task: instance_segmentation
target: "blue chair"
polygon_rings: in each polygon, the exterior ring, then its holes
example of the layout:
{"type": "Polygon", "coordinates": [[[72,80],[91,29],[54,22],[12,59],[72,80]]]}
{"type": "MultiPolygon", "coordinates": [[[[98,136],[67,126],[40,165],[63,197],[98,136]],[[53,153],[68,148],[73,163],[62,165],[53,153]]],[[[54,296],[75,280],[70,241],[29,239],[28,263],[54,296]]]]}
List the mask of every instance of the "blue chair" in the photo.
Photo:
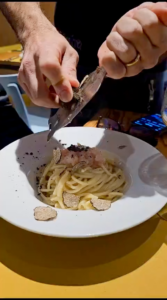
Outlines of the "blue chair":
{"type": "Polygon", "coordinates": [[[25,92],[23,90],[19,85],[17,81],[17,74],[11,74],[7,75],[0,75],[0,83],[6,92],[8,96],[11,96],[13,105],[15,109],[19,116],[25,123],[34,133],[44,131],[49,129],[48,122],[48,120],[50,116],[50,109],[36,106],[34,105],[26,106],[22,96],[25,92]]]}

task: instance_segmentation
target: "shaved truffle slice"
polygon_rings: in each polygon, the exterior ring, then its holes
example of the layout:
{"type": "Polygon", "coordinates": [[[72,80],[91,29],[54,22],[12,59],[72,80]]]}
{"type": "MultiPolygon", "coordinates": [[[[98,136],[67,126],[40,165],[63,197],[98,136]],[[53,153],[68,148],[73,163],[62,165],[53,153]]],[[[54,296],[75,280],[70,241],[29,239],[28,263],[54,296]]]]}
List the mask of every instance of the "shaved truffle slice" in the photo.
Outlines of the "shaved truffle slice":
{"type": "Polygon", "coordinates": [[[55,210],[48,206],[47,207],[39,206],[40,207],[36,207],[34,210],[34,218],[39,221],[46,221],[54,219],[57,217],[57,212],[55,210]]]}
{"type": "Polygon", "coordinates": [[[79,170],[80,169],[81,169],[87,165],[88,164],[84,161],[82,161],[80,162],[75,165],[74,166],[71,171],[72,175],[73,174],[79,170]]]}
{"type": "Polygon", "coordinates": [[[79,203],[80,197],[70,193],[64,192],[63,193],[63,200],[65,205],[69,208],[77,208],[79,203]]]}
{"type": "Polygon", "coordinates": [[[61,159],[61,151],[58,147],[58,149],[55,150],[54,148],[53,152],[53,156],[55,164],[59,163],[61,159]]]}
{"type": "Polygon", "coordinates": [[[92,205],[95,209],[99,211],[103,211],[108,210],[111,206],[111,201],[107,200],[99,199],[93,199],[90,201],[92,205]]]}

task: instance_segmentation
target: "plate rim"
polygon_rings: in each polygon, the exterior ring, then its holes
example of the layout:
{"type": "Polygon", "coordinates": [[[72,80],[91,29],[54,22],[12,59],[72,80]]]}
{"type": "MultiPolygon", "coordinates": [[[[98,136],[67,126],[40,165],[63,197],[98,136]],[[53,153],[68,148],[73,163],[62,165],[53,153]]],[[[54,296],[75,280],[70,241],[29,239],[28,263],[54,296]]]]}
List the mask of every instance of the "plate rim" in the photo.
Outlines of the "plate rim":
{"type": "MultiPolygon", "coordinates": [[[[143,223],[147,221],[155,215],[166,205],[166,203],[162,206],[161,204],[159,210],[155,209],[155,213],[151,212],[149,216],[143,220],[134,224],[130,226],[129,225],[123,229],[112,232],[112,231],[104,233],[98,233],[100,234],[95,233],[85,234],[87,233],[76,235],[78,234],[64,234],[54,233],[56,234],[50,233],[42,232],[42,230],[37,230],[34,228],[33,230],[24,226],[19,225],[15,222],[14,222],[3,216],[2,217],[2,212],[1,210],[1,215],[2,219],[19,228],[36,234],[39,234],[47,236],[51,236],[61,238],[68,238],[72,239],[79,238],[93,238],[103,236],[105,236],[125,231],[134,227],[138,226],[143,223]]],[[[126,135],[131,139],[135,141],[136,140],[140,140],[140,142],[145,144],[149,146],[155,150],[155,152],[160,153],[163,157],[163,154],[157,149],[146,142],[133,136],[129,135],[130,134],[114,131],[109,131],[107,132],[113,133],[120,136],[122,135],[126,135]]],[[[90,129],[98,131],[104,132],[108,129],[101,128],[87,127],[67,127],[59,130],[86,130],[90,130],[90,129]]],[[[1,151],[4,152],[7,147],[22,140],[25,140],[30,138],[31,136],[44,135],[48,133],[48,130],[34,134],[31,134],[15,141],[3,148],[0,152],[0,157],[1,155],[1,151]]],[[[42,203],[41,202],[41,206],[44,205],[46,206],[46,204],[42,203]]]]}

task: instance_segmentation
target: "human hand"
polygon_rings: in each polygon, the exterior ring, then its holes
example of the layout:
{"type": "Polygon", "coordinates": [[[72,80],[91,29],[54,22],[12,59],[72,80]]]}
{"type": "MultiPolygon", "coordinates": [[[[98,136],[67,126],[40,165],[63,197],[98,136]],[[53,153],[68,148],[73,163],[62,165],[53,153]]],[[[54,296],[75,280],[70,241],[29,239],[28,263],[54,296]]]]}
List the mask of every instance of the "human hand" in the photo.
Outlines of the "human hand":
{"type": "Polygon", "coordinates": [[[116,79],[121,79],[119,78],[134,76],[138,74],[144,69],[149,69],[153,67],[158,63],[159,59],[167,50],[167,2],[159,2],[157,3],[147,2],[130,11],[121,18],[115,25],[104,43],[103,43],[98,52],[99,64],[105,68],[109,77],[116,79]],[[127,67],[126,65],[134,61],[139,54],[140,56],[140,60],[132,66],[127,67]]]}
{"type": "Polygon", "coordinates": [[[71,100],[73,96],[72,87],[78,87],[79,83],[76,77],[76,68],[78,61],[78,53],[72,48],[68,42],[52,25],[47,23],[47,26],[37,30],[28,35],[29,36],[25,39],[24,50],[24,54],[19,71],[18,78],[19,83],[26,93],[35,104],[39,106],[55,108],[59,106],[59,97],[62,101],[67,102],[71,100]],[[47,78],[51,84],[51,88],[49,89],[46,83],[47,78]]]}

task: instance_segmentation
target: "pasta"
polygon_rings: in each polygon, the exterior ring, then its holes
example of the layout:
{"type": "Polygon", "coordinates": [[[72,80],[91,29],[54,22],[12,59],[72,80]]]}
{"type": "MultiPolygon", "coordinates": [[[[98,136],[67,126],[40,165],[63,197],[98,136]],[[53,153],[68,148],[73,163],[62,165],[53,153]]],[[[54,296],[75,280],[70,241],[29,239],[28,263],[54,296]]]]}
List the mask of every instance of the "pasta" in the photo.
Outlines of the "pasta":
{"type": "MultiPolygon", "coordinates": [[[[114,161],[109,160],[103,157],[102,156],[103,162],[98,165],[96,159],[96,165],[90,163],[86,161],[86,158],[82,158],[82,162],[74,165],[70,165],[69,160],[69,153],[74,160],[74,154],[82,156],[83,153],[91,158],[90,153],[96,153],[93,157],[100,159],[101,152],[95,148],[89,148],[88,152],[84,151],[75,152],[67,150],[59,150],[60,155],[59,158],[59,162],[55,161],[54,156],[45,168],[39,182],[39,192],[44,202],[56,208],[86,210],[96,208],[93,204],[96,199],[107,200],[111,203],[117,200],[123,196],[123,194],[126,182],[125,176],[122,169],[115,165],[114,161]],[[61,153],[60,151],[68,151],[68,164],[63,164],[63,158],[60,159],[61,153]],[[91,202],[93,198],[94,202],[91,202]]],[[[97,209],[99,210],[106,210],[105,209],[97,209]]]]}

